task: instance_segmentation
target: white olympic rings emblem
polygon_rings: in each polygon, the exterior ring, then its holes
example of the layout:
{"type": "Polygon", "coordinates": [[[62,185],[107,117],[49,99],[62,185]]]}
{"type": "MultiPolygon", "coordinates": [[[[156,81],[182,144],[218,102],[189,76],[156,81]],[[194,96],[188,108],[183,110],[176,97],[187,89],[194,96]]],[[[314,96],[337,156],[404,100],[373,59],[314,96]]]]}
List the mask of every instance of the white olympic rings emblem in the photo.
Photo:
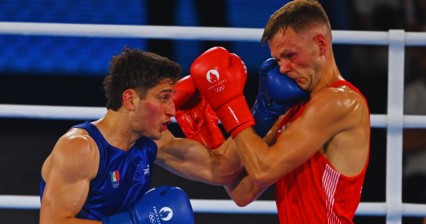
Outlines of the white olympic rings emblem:
{"type": "Polygon", "coordinates": [[[226,86],[222,85],[218,87],[215,89],[216,94],[217,93],[221,93],[220,92],[224,91],[225,87],[226,86]]]}
{"type": "Polygon", "coordinates": [[[150,223],[156,223],[155,219],[155,215],[151,212],[149,215],[149,219],[150,223]]]}

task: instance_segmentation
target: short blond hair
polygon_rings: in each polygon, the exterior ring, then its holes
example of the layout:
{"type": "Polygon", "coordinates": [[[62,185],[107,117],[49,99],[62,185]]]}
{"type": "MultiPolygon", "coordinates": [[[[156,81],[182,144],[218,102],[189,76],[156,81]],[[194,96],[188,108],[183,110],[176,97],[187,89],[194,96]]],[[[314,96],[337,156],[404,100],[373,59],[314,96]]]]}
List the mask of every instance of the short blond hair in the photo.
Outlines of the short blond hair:
{"type": "Polygon", "coordinates": [[[265,27],[263,34],[261,38],[261,43],[265,44],[278,32],[282,29],[292,28],[296,33],[306,28],[315,23],[323,24],[327,26],[331,32],[329,20],[327,15],[321,4],[315,0],[295,0],[289,2],[279,9],[272,14],[265,27]]]}

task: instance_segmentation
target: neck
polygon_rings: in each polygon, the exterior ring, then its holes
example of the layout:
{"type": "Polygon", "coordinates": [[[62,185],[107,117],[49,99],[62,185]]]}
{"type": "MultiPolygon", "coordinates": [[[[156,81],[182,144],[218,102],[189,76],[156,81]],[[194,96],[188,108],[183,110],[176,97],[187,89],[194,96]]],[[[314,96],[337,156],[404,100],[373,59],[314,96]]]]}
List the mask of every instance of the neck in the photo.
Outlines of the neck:
{"type": "Polygon", "coordinates": [[[127,150],[131,148],[139,137],[137,137],[130,131],[129,124],[125,119],[125,116],[121,116],[121,111],[116,111],[108,110],[104,117],[94,122],[94,123],[100,131],[105,139],[106,139],[108,143],[115,147],[123,150],[127,150]]]}
{"type": "Polygon", "coordinates": [[[331,55],[330,57],[325,64],[322,71],[321,70],[321,75],[317,84],[315,88],[311,93],[315,93],[325,88],[328,88],[330,85],[338,80],[344,80],[340,73],[333,57],[331,55]]]}

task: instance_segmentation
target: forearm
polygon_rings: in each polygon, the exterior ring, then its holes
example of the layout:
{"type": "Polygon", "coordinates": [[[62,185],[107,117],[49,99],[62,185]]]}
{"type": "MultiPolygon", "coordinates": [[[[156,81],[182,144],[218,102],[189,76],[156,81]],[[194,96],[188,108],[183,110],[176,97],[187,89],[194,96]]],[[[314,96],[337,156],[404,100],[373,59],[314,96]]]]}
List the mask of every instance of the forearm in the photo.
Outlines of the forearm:
{"type": "Polygon", "coordinates": [[[264,188],[260,187],[261,186],[255,184],[252,180],[247,174],[248,173],[243,172],[232,184],[224,186],[224,187],[228,194],[231,198],[237,205],[242,207],[247,205],[249,204],[258,198],[264,190],[264,188]]]}
{"type": "Polygon", "coordinates": [[[244,170],[244,168],[240,158],[237,152],[235,143],[232,138],[228,138],[217,150],[211,151],[213,164],[211,165],[212,171],[212,175],[216,181],[220,185],[228,185],[233,183],[241,174],[244,170]]]}
{"type": "Polygon", "coordinates": [[[161,146],[158,150],[157,157],[155,161],[156,164],[173,173],[180,176],[190,180],[205,182],[209,182],[211,179],[211,175],[207,172],[206,165],[201,161],[207,161],[206,159],[210,157],[209,153],[205,147],[201,144],[193,140],[181,138],[174,138],[161,146]]]}
{"type": "Polygon", "coordinates": [[[269,146],[250,128],[239,133],[234,139],[237,149],[240,158],[249,176],[258,184],[264,186],[268,186],[274,182],[275,180],[270,179],[270,171],[273,166],[272,161],[267,158],[271,157],[269,154],[269,146]]]}
{"type": "Polygon", "coordinates": [[[156,163],[171,172],[188,179],[214,185],[223,185],[231,183],[242,170],[242,165],[231,139],[223,143],[222,146],[215,150],[209,150],[199,142],[188,139],[176,138],[164,145],[158,151],[156,163]]]}

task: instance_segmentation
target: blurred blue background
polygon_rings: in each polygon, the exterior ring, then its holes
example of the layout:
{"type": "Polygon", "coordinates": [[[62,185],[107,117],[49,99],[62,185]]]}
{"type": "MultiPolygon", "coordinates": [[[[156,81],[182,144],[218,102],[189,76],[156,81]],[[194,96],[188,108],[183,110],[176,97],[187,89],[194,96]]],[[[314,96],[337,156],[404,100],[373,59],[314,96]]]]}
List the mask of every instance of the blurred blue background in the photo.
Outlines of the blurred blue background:
{"type": "MultiPolygon", "coordinates": [[[[106,74],[110,58],[125,46],[148,50],[148,44],[146,39],[66,37],[9,35],[0,35],[0,74],[48,75],[61,76],[102,76],[106,74]]],[[[0,10],[0,21],[21,22],[104,24],[149,25],[147,1],[136,0],[120,1],[79,1],[65,0],[61,1],[43,0],[26,1],[22,0],[2,0],[0,10]]],[[[263,28],[270,14],[282,5],[283,1],[269,1],[267,5],[263,1],[253,0],[234,0],[225,2],[225,9],[216,11],[216,16],[221,19],[225,18],[228,27],[263,28]]],[[[256,69],[268,56],[269,52],[266,46],[261,46],[260,41],[256,42],[244,42],[232,43],[232,50],[238,53],[245,61],[249,69],[256,69]]],[[[197,9],[191,0],[181,0],[179,1],[166,1],[161,12],[170,11],[168,2],[175,4],[174,11],[174,25],[183,26],[202,26],[197,17],[197,9]]],[[[173,53],[167,56],[181,64],[183,71],[187,74],[191,62],[201,53],[205,50],[198,41],[177,41],[173,42],[173,53]]],[[[154,17],[165,17],[168,13],[159,13],[154,17]]]]}

